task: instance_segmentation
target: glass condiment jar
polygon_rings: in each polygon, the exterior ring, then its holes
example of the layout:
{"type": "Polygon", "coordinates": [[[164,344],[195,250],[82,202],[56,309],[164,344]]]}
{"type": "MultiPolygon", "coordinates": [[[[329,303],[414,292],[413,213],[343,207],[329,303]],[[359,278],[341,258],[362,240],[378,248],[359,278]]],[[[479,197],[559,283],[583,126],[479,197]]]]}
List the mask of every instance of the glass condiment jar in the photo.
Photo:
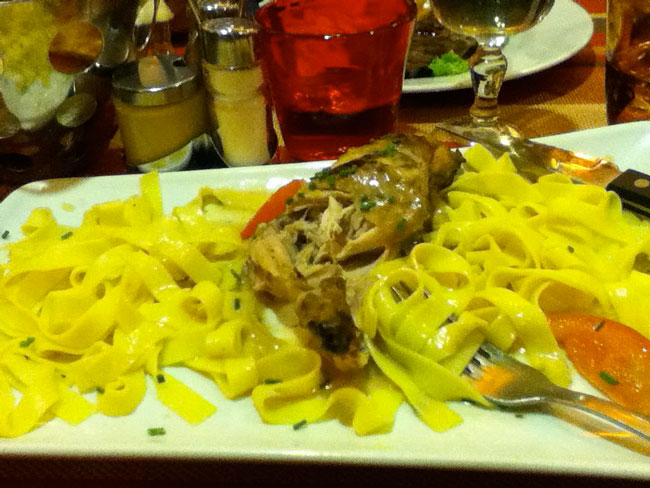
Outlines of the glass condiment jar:
{"type": "Polygon", "coordinates": [[[203,73],[206,89],[210,97],[209,111],[215,142],[224,161],[229,166],[241,166],[260,165],[269,162],[273,155],[277,146],[277,138],[273,130],[271,106],[268,102],[264,81],[259,61],[255,56],[254,41],[258,31],[257,24],[251,20],[242,18],[220,18],[204,21],[201,26],[201,35],[203,42],[203,73]]]}
{"type": "Polygon", "coordinates": [[[137,59],[121,67],[113,74],[113,92],[118,124],[128,165],[137,167],[142,171],[158,170],[163,171],[182,169],[188,166],[195,150],[205,148],[205,135],[209,130],[209,117],[206,107],[206,98],[200,75],[188,67],[182,57],[168,54],[137,59]]]}

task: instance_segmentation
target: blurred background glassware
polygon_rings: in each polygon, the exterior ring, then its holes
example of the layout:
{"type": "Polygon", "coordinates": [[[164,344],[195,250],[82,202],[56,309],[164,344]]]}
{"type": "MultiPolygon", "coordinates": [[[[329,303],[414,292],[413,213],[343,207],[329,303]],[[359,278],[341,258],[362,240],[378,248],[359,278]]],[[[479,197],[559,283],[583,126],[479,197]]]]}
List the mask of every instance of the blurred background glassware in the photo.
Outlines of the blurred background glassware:
{"type": "Polygon", "coordinates": [[[357,0],[349,2],[338,0],[274,0],[264,5],[257,11],[256,18],[262,27],[259,45],[264,73],[269,86],[283,141],[290,157],[296,160],[328,159],[337,157],[349,147],[361,145],[394,130],[404,74],[404,63],[417,9],[412,0],[357,0]]]}
{"type": "Polygon", "coordinates": [[[173,17],[170,23],[172,42],[175,46],[185,46],[188,40],[189,26],[188,10],[189,6],[189,0],[167,0],[167,4],[173,14],[173,17]]]}
{"type": "Polygon", "coordinates": [[[158,54],[169,54],[174,52],[174,47],[172,43],[172,23],[175,16],[165,0],[139,0],[133,35],[135,48],[134,52],[135,58],[150,56],[154,56],[158,54]]]}
{"type": "Polygon", "coordinates": [[[507,69],[507,59],[501,51],[509,36],[529,29],[541,21],[552,8],[555,0],[428,0],[436,17],[442,25],[451,31],[475,38],[479,44],[477,49],[470,59],[470,71],[475,97],[469,117],[448,122],[453,125],[466,125],[517,134],[516,128],[499,120],[498,113],[498,97],[507,69]]]}
{"type": "Polygon", "coordinates": [[[140,58],[120,66],[113,74],[113,92],[118,124],[124,148],[127,165],[146,171],[154,170],[167,171],[183,169],[189,165],[196,152],[200,151],[206,142],[204,136],[209,130],[207,101],[200,73],[187,66],[183,57],[170,54],[162,54],[140,58]]]}
{"type": "Polygon", "coordinates": [[[229,166],[245,166],[265,164],[271,159],[277,146],[277,138],[274,133],[271,107],[268,100],[259,60],[255,53],[255,41],[260,28],[253,20],[242,18],[218,18],[203,21],[201,25],[201,36],[203,40],[203,75],[210,100],[209,109],[213,136],[224,162],[229,166]]]}
{"type": "Polygon", "coordinates": [[[0,181],[12,184],[78,173],[87,165],[92,157],[107,146],[115,132],[114,110],[111,99],[111,73],[133,55],[134,45],[133,35],[138,3],[132,0],[31,0],[0,2],[0,181]]]}
{"type": "Polygon", "coordinates": [[[605,86],[607,113],[608,124],[650,119],[650,0],[607,0],[606,65],[605,86]]]}

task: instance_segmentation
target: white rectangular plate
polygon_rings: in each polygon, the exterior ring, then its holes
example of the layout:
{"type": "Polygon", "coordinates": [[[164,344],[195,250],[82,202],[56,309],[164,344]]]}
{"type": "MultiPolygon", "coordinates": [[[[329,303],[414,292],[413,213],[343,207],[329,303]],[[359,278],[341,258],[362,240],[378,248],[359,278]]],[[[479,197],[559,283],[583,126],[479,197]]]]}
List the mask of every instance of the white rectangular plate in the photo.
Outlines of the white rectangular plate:
{"type": "MultiPolygon", "coordinates": [[[[528,413],[521,419],[510,413],[483,410],[464,404],[452,405],[464,418],[464,424],[445,433],[435,434],[416,418],[407,404],[400,407],[393,430],[390,434],[362,437],[335,421],[311,425],[294,432],[291,426],[264,425],[248,398],[236,401],[225,400],[210,380],[183,369],[175,369],[173,373],[218,406],[217,414],[199,426],[191,427],[160,405],[151,386],[145,399],[133,414],[123,418],[112,418],[96,415],[75,428],[55,420],[18,439],[0,439],[0,455],[25,457],[49,455],[80,457],[104,456],[117,459],[139,456],[157,458],[339,463],[350,464],[527,471],[532,472],[595,475],[650,479],[650,463],[648,458],[587,434],[573,426],[551,417],[528,413]],[[167,435],[150,438],[148,427],[165,427],[167,435]]],[[[138,192],[138,175],[56,180],[29,184],[17,190],[0,203],[0,230],[8,229],[12,238],[19,236],[19,227],[34,207],[45,206],[51,208],[62,223],[78,226],[82,215],[92,204],[129,196],[138,192]],[[74,205],[74,211],[64,211],[64,204],[74,205]]],[[[166,212],[192,199],[200,187],[206,185],[242,188],[265,186],[272,189],[291,178],[311,176],[324,162],[248,168],[172,173],[160,175],[166,212]]],[[[633,167],[650,173],[650,121],[547,137],[544,141],[594,155],[611,157],[623,168],[633,167]]],[[[586,389],[585,385],[577,381],[576,389],[586,389]]]]}

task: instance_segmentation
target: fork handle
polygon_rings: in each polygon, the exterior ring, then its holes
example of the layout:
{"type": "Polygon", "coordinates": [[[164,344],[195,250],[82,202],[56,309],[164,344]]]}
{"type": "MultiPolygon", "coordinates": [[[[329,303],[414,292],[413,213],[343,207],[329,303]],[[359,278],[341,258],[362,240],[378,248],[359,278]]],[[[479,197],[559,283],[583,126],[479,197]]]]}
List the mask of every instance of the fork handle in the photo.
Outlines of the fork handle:
{"type": "Polygon", "coordinates": [[[579,426],[597,436],[624,446],[646,455],[650,455],[650,419],[640,414],[631,411],[611,401],[601,399],[594,396],[577,392],[562,388],[563,392],[554,398],[546,398],[547,411],[552,414],[564,420],[579,426]]]}

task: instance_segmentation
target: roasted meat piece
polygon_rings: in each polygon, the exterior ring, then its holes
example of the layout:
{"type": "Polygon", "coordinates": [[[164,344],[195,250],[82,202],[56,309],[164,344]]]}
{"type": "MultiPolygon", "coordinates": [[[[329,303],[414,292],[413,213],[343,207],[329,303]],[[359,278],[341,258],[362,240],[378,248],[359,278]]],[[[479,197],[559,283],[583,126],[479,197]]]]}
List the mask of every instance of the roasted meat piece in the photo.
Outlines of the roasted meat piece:
{"type": "Polygon", "coordinates": [[[362,367],[368,356],[362,351],[360,334],[352,320],[352,313],[359,304],[364,290],[364,277],[369,268],[380,260],[395,257],[408,248],[429,225],[440,190],[449,183],[460,163],[461,157],[427,136],[412,134],[386,137],[347,152],[331,167],[316,174],[297,195],[288,201],[286,211],[271,222],[261,225],[251,240],[249,255],[245,267],[245,276],[260,298],[278,313],[285,324],[298,326],[309,346],[320,351],[325,360],[341,371],[362,367]]]}

